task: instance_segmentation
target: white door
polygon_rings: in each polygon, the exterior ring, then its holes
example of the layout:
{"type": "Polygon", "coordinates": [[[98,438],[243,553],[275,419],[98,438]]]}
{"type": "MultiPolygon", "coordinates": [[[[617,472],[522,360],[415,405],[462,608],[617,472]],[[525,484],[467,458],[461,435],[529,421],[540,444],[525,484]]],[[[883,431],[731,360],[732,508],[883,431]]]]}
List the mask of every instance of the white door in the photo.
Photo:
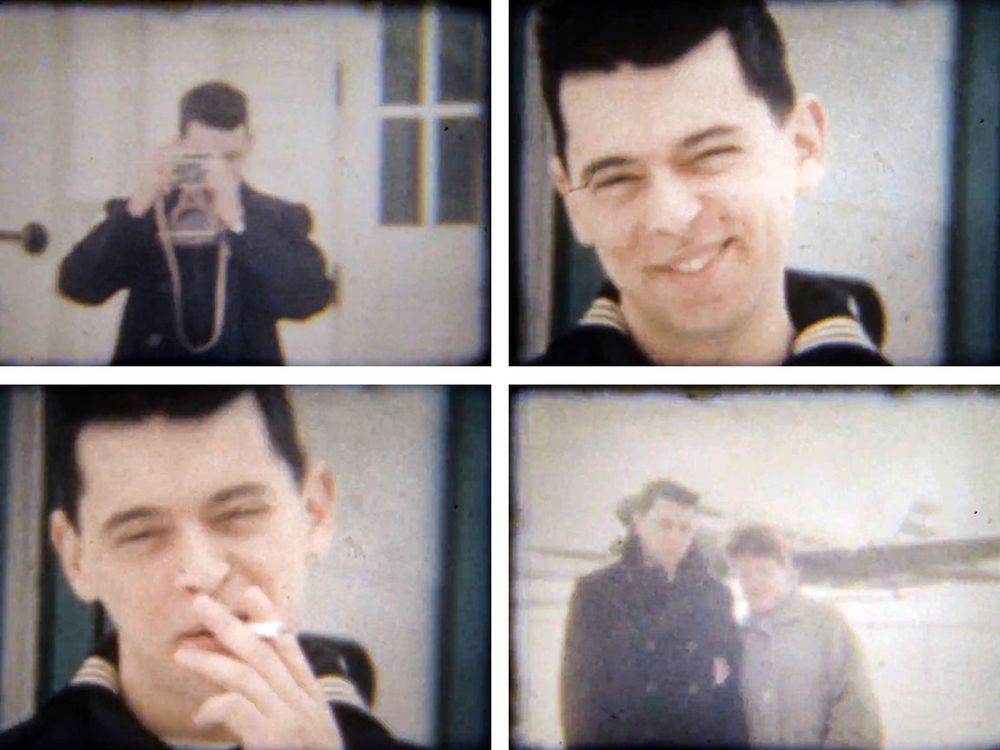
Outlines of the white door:
{"type": "Polygon", "coordinates": [[[482,227],[484,128],[482,44],[483,20],[470,13],[436,6],[375,7],[351,17],[351,45],[342,62],[337,112],[338,142],[335,164],[336,214],[344,231],[337,236],[343,259],[343,316],[338,349],[351,361],[463,362],[484,354],[486,253],[482,227]]]}

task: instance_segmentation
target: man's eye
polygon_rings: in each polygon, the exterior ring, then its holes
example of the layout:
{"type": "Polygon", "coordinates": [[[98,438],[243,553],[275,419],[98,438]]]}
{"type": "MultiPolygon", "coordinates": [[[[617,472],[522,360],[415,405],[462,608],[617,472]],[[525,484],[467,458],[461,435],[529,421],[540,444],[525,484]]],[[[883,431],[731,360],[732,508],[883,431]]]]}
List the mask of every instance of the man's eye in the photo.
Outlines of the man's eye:
{"type": "Polygon", "coordinates": [[[629,187],[634,186],[642,179],[641,175],[629,173],[621,173],[612,175],[602,178],[594,183],[594,189],[599,190],[610,189],[618,187],[629,187]]]}
{"type": "Polygon", "coordinates": [[[700,153],[691,160],[692,164],[698,166],[710,166],[727,161],[732,157],[740,153],[740,149],[735,146],[720,146],[700,153]]]}
{"type": "Polygon", "coordinates": [[[119,539],[119,544],[127,544],[138,543],[154,539],[161,534],[161,530],[157,529],[148,529],[146,530],[138,531],[124,536],[119,539]]]}
{"type": "Polygon", "coordinates": [[[227,512],[220,516],[220,519],[224,521],[237,520],[259,516],[266,512],[266,508],[240,508],[227,512]]]}

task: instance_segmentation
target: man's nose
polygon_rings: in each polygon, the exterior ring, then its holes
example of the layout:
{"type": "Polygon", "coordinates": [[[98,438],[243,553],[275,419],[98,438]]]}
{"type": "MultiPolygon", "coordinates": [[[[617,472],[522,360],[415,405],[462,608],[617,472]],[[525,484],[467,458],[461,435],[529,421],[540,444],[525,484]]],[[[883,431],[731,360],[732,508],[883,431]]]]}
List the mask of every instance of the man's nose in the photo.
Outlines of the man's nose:
{"type": "Polygon", "coordinates": [[[702,199],[687,181],[670,169],[662,169],[653,173],[647,195],[646,218],[647,227],[650,231],[682,237],[688,234],[690,227],[702,210],[702,199]]]}
{"type": "Polygon", "coordinates": [[[189,530],[180,535],[177,552],[177,585],[193,594],[202,593],[212,593],[219,589],[229,573],[230,566],[221,547],[206,534],[198,530],[189,530]]]}

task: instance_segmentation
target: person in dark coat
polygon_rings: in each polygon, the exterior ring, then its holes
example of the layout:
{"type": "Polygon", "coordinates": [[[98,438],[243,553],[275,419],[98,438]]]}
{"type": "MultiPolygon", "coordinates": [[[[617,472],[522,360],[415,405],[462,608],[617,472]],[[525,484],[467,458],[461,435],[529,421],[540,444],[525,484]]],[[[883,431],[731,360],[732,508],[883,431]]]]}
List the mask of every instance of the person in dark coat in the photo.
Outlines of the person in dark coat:
{"type": "Polygon", "coordinates": [[[89,232],[63,260],[59,275],[60,293],[87,306],[101,304],[122,289],[129,292],[111,364],[284,364],[276,326],[279,319],[304,319],[324,309],[332,299],[333,289],[320,248],[309,239],[312,224],[308,208],[255,191],[242,180],[242,168],[253,146],[244,94],[223,82],[210,82],[191,89],[181,101],[180,138],[158,150],[144,167],[137,189],[129,199],[111,199],[105,206],[106,218],[89,232]],[[165,213],[172,211],[179,198],[177,166],[178,154],[193,152],[212,155],[205,163],[205,184],[222,231],[216,241],[167,249],[158,233],[156,203],[164,200],[165,213]]]}
{"type": "Polygon", "coordinates": [[[648,483],[639,496],[625,500],[618,514],[629,529],[620,561],[581,578],[572,592],[561,673],[562,725],[568,746],[662,747],[735,746],[745,745],[746,733],[738,691],[739,635],[732,613],[732,596],[726,587],[710,575],[704,557],[692,540],[697,495],[673,481],[648,483]]]}

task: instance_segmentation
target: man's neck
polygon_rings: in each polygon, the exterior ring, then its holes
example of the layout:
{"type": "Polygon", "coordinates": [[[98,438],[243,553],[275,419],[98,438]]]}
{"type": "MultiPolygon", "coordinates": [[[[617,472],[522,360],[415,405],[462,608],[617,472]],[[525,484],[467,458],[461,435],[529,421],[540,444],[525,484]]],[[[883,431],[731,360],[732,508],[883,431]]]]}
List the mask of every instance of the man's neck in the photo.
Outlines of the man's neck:
{"type": "Polygon", "coordinates": [[[119,658],[119,674],[122,698],[143,727],[158,737],[176,742],[205,743],[220,743],[225,742],[237,744],[237,740],[221,727],[199,727],[192,719],[208,695],[200,696],[181,690],[169,681],[158,682],[150,678],[150,672],[145,670],[122,649],[119,658]]]}
{"type": "Polygon", "coordinates": [[[650,555],[644,551],[643,554],[643,562],[645,566],[657,569],[663,572],[669,581],[673,582],[677,574],[679,563],[672,563],[655,556],[650,555]]]}
{"type": "Polygon", "coordinates": [[[779,365],[787,358],[795,332],[782,297],[763,306],[742,326],[713,335],[697,334],[685,334],[668,325],[664,325],[661,319],[631,304],[623,294],[621,306],[630,334],[640,348],[653,363],[661,365],[779,365]]]}

